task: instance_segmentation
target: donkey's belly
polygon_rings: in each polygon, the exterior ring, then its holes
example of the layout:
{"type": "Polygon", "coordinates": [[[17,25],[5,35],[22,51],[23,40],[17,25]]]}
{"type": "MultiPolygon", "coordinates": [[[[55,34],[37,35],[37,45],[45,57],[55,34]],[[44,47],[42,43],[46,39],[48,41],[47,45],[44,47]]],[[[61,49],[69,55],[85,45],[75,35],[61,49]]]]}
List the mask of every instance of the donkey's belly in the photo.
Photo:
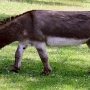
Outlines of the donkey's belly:
{"type": "Polygon", "coordinates": [[[55,37],[48,36],[46,41],[47,45],[52,46],[66,46],[77,45],[82,44],[89,40],[90,39],[79,39],[69,38],[55,37]]]}

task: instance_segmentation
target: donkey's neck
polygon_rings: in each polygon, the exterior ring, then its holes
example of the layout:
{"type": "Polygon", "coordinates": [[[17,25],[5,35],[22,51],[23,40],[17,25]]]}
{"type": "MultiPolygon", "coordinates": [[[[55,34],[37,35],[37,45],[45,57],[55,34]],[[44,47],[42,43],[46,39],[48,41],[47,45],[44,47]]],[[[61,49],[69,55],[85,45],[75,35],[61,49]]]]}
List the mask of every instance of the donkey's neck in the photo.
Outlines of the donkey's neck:
{"type": "Polygon", "coordinates": [[[14,29],[13,25],[11,25],[12,23],[11,24],[3,25],[0,29],[0,48],[2,48],[7,45],[15,41],[16,41],[16,31],[14,29]]]}

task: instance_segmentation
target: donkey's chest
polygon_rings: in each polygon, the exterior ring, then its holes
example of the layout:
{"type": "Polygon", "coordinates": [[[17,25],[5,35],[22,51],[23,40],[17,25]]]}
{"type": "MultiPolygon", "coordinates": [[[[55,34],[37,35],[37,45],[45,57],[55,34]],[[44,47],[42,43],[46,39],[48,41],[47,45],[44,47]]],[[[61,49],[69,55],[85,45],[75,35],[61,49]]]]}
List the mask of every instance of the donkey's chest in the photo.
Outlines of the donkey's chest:
{"type": "Polygon", "coordinates": [[[48,36],[50,37],[47,37],[46,43],[48,44],[46,45],[53,46],[66,46],[77,45],[85,43],[85,42],[89,40],[87,39],[81,39],[67,38],[58,37],[54,37],[48,36]]]}

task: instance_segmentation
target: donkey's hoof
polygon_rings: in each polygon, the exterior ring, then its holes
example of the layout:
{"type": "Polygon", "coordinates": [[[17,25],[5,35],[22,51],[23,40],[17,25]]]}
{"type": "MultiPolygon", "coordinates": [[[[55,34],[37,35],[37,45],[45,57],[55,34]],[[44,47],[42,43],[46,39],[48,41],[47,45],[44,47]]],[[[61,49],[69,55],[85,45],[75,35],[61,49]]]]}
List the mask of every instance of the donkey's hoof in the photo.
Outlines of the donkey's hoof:
{"type": "Polygon", "coordinates": [[[88,71],[88,74],[90,74],[90,71],[88,71]]]}
{"type": "Polygon", "coordinates": [[[48,70],[44,70],[41,74],[41,75],[45,75],[46,76],[50,74],[52,70],[50,69],[46,69],[48,70]]]}
{"type": "Polygon", "coordinates": [[[13,66],[13,68],[9,71],[13,72],[18,73],[20,69],[20,68],[13,66]]]}
{"type": "Polygon", "coordinates": [[[19,72],[19,70],[15,70],[13,69],[9,71],[17,73],[19,72]]]}

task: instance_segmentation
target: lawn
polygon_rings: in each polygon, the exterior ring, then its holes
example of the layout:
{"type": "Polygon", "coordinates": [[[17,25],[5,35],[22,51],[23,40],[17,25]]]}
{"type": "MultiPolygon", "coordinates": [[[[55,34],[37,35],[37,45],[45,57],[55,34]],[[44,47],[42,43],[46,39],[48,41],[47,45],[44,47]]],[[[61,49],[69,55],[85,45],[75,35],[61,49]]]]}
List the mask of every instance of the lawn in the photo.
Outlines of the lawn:
{"type": "MultiPolygon", "coordinates": [[[[52,67],[53,71],[49,76],[44,76],[40,75],[40,74],[42,70],[42,64],[38,55],[34,47],[28,47],[25,52],[23,56],[22,66],[20,72],[18,73],[14,73],[9,71],[11,67],[9,67],[13,64],[14,60],[14,57],[15,51],[17,47],[17,42],[16,42],[9,45],[0,50],[0,90],[90,90],[90,74],[88,74],[88,71],[90,71],[90,49],[85,45],[74,47],[65,47],[61,48],[57,47],[47,47],[47,49],[49,56],[49,61],[52,67]]],[[[42,0],[31,0],[29,3],[28,0],[25,3],[23,0],[23,3],[19,2],[20,3],[15,2],[11,2],[3,1],[0,2],[0,19],[2,20],[5,18],[10,16],[19,14],[29,10],[36,9],[40,9],[59,10],[72,10],[70,11],[77,10],[89,10],[90,6],[90,1],[88,0],[63,0],[42,0]]]]}

